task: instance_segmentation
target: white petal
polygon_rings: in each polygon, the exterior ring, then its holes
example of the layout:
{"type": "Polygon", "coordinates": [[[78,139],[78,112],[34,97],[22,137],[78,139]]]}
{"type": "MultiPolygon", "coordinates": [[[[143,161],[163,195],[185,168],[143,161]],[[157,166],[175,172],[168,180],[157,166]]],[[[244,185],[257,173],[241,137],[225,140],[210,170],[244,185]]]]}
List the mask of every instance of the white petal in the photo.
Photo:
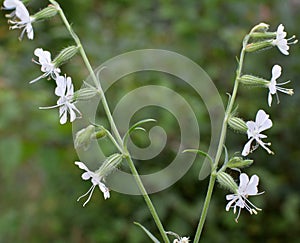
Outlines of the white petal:
{"type": "Polygon", "coordinates": [[[246,194],[249,195],[256,195],[258,191],[257,187],[259,182],[259,177],[257,175],[253,175],[251,178],[249,183],[247,187],[246,194]]]}
{"type": "Polygon", "coordinates": [[[99,184],[98,184],[100,189],[103,193],[103,195],[105,199],[110,198],[110,195],[109,190],[106,186],[105,184],[100,182],[99,184]]]}
{"type": "Polygon", "coordinates": [[[75,163],[79,168],[84,170],[90,172],[90,171],[84,163],[79,161],[76,161],[75,163]]]}
{"type": "Polygon", "coordinates": [[[74,110],[70,107],[72,104],[69,104],[68,109],[69,107],[70,118],[70,122],[73,122],[76,118],[76,114],[74,110]]]}
{"type": "Polygon", "coordinates": [[[39,61],[41,65],[46,64],[52,63],[51,62],[51,53],[49,51],[45,51],[41,48],[37,48],[34,52],[34,53],[39,59],[39,61]]]}
{"type": "Polygon", "coordinates": [[[268,104],[271,108],[272,100],[272,96],[271,92],[269,92],[268,97],[268,104]]]}
{"type": "Polygon", "coordinates": [[[240,182],[238,191],[245,191],[245,190],[247,187],[249,180],[248,175],[244,173],[240,174],[240,178],[239,176],[240,182]]]}
{"type": "Polygon", "coordinates": [[[59,111],[60,117],[60,124],[65,124],[67,121],[67,109],[66,111],[65,107],[60,107],[60,113],[59,111]]]}
{"type": "Polygon", "coordinates": [[[275,80],[279,77],[281,76],[281,72],[282,70],[281,66],[276,64],[276,65],[273,66],[272,71],[272,79],[276,79],[275,80]]]}
{"type": "Polygon", "coordinates": [[[26,23],[30,22],[30,16],[28,11],[25,6],[21,1],[16,7],[16,15],[22,22],[26,23]]]}
{"type": "Polygon", "coordinates": [[[264,110],[259,110],[256,115],[256,119],[255,122],[258,126],[264,123],[269,117],[264,110]]]}
{"type": "Polygon", "coordinates": [[[29,22],[26,26],[26,30],[28,39],[32,40],[34,37],[34,32],[31,24],[29,22]]]}
{"type": "Polygon", "coordinates": [[[280,24],[277,29],[277,38],[281,38],[279,39],[285,38],[287,34],[284,30],[284,28],[283,24],[280,24]]]}
{"type": "Polygon", "coordinates": [[[61,97],[65,95],[66,87],[66,81],[64,76],[58,76],[56,80],[57,88],[56,86],[55,93],[56,95],[61,97]]]}
{"type": "Polygon", "coordinates": [[[263,124],[261,124],[261,126],[259,128],[259,132],[261,132],[268,129],[272,127],[272,125],[273,125],[271,120],[270,119],[266,119],[268,120],[265,120],[263,124]]]}
{"type": "Polygon", "coordinates": [[[92,176],[93,175],[89,172],[84,172],[81,177],[82,177],[83,180],[89,180],[92,176]]]}
{"type": "Polygon", "coordinates": [[[254,140],[252,139],[250,139],[244,146],[242,153],[242,156],[247,156],[249,154],[252,141],[254,140]]]}
{"type": "Polygon", "coordinates": [[[3,5],[7,11],[8,10],[15,9],[17,5],[18,5],[20,1],[18,0],[5,0],[3,3],[3,5]]]}

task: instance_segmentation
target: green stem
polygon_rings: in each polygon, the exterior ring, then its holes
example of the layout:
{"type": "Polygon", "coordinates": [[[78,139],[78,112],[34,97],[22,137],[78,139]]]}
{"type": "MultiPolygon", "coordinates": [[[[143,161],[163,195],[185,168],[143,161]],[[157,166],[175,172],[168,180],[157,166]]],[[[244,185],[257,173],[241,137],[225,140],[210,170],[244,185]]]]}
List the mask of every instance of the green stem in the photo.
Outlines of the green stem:
{"type": "Polygon", "coordinates": [[[78,48],[84,62],[98,91],[107,117],[114,135],[115,135],[117,140],[120,146],[122,143],[122,139],[118,131],[112,116],[105,96],[100,83],[97,78],[88,59],[84,49],[79,38],[73,30],[66,17],[63,11],[57,2],[53,0],[49,0],[57,9],[61,17],[64,24],[77,45],[78,48]]]}
{"type": "Polygon", "coordinates": [[[123,145],[123,141],[118,131],[112,116],[105,96],[100,83],[97,78],[93,70],[89,61],[79,38],[73,30],[62,10],[57,2],[53,0],[49,0],[57,9],[67,29],[77,45],[77,46],[85,64],[99,93],[101,98],[104,109],[107,116],[112,129],[113,133],[116,137],[116,141],[109,132],[108,135],[109,137],[119,150],[124,154],[129,165],[132,173],[141,192],[143,196],[153,218],[156,224],[165,243],[169,243],[169,240],[161,222],[157,213],[153,205],[141,180],[132,160],[127,150],[123,145]]]}
{"type": "Polygon", "coordinates": [[[217,168],[220,158],[222,154],[223,146],[225,142],[228,124],[228,120],[232,111],[238,90],[239,82],[238,80],[241,76],[245,53],[245,48],[248,42],[250,34],[244,38],[243,43],[243,47],[240,54],[239,62],[234,83],[232,94],[229,100],[229,102],[225,112],[225,116],[222,125],[221,133],[217,151],[212,170],[209,183],[208,189],[204,203],[200,218],[194,239],[194,243],[198,243],[200,239],[203,228],[206,218],[214,186],[216,179],[217,168]]]}
{"type": "Polygon", "coordinates": [[[145,201],[154,220],[156,224],[165,243],[169,243],[169,240],[161,222],[158,215],[144,186],[138,173],[132,160],[130,156],[126,156],[126,159],[129,165],[136,182],[143,196],[145,201]]]}

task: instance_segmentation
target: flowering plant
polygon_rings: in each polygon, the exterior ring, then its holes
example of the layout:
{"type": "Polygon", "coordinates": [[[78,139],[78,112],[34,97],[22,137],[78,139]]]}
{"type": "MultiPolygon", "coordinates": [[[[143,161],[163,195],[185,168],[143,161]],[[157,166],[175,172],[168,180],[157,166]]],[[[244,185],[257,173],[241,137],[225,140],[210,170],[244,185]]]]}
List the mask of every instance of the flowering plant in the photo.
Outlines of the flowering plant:
{"type": "MultiPolygon", "coordinates": [[[[176,237],[172,242],[189,242],[190,237],[182,237],[175,233],[165,230],[133,162],[133,158],[127,146],[130,134],[137,129],[144,130],[141,126],[148,122],[153,122],[153,119],[148,119],[138,122],[129,128],[123,137],[117,127],[111,112],[100,82],[92,68],[79,38],[74,32],[59,4],[55,0],[50,0],[51,5],[31,16],[24,3],[19,0],[4,0],[3,5],[3,10],[12,11],[8,16],[11,29],[19,29],[24,28],[21,33],[20,40],[26,32],[28,39],[34,40],[34,32],[32,24],[39,20],[49,18],[59,14],[63,22],[76,44],[63,49],[52,61],[50,52],[40,48],[35,49],[34,54],[38,59],[35,63],[41,66],[42,75],[30,81],[31,84],[48,77],[56,85],[54,93],[58,98],[56,106],[40,107],[42,109],[59,108],[59,123],[64,124],[68,121],[73,122],[84,117],[83,113],[77,105],[79,100],[89,100],[96,96],[100,98],[110,125],[110,130],[103,126],[92,123],[78,131],[75,138],[75,148],[83,147],[87,151],[93,141],[104,137],[114,144],[117,153],[113,153],[104,160],[99,168],[92,172],[83,161],[76,161],[75,164],[84,171],[81,177],[85,180],[91,180],[92,185],[86,194],[82,195],[78,200],[88,195],[88,199],[83,203],[84,207],[90,200],[95,188],[98,186],[105,199],[109,199],[111,195],[109,186],[106,182],[106,178],[118,168],[122,163],[126,161],[142,194],[164,242],[170,242],[170,236],[176,237]],[[92,78],[93,84],[85,83],[85,88],[75,92],[71,77],[67,74],[61,75],[61,65],[72,58],[76,53],[80,54],[92,78]]],[[[281,87],[289,82],[277,83],[282,71],[281,65],[273,65],[271,81],[244,73],[243,67],[246,53],[250,53],[270,47],[276,46],[282,54],[289,55],[290,45],[298,43],[294,36],[286,40],[286,33],[282,24],[278,26],[276,32],[269,32],[267,24],[262,23],[253,27],[249,33],[244,38],[238,64],[233,90],[229,97],[228,103],[223,121],[216,155],[212,157],[207,153],[197,148],[187,149],[183,152],[191,152],[206,156],[210,163],[210,179],[207,194],[193,242],[199,242],[210,202],[215,182],[232,192],[225,197],[229,201],[225,207],[227,212],[232,208],[235,214],[238,209],[236,220],[240,217],[241,211],[244,207],[251,214],[256,214],[262,210],[251,203],[248,197],[263,194],[258,192],[259,177],[255,175],[250,176],[240,171],[254,162],[247,157],[260,146],[270,154],[274,154],[270,148],[271,143],[261,141],[268,137],[261,133],[271,128],[273,124],[267,113],[260,108],[256,115],[255,121],[245,121],[237,116],[236,99],[240,83],[249,86],[256,86],[269,89],[269,93],[267,98],[269,107],[272,103],[272,96],[276,95],[279,103],[277,91],[292,95],[294,90],[281,87]],[[242,155],[229,158],[225,144],[228,127],[247,135],[248,139],[242,151],[237,152],[242,155]],[[230,170],[238,170],[240,173],[238,185],[231,175],[230,170]],[[221,160],[223,153],[225,158],[221,160]]],[[[136,223],[154,242],[160,242],[150,231],[140,224],[136,223]]]]}

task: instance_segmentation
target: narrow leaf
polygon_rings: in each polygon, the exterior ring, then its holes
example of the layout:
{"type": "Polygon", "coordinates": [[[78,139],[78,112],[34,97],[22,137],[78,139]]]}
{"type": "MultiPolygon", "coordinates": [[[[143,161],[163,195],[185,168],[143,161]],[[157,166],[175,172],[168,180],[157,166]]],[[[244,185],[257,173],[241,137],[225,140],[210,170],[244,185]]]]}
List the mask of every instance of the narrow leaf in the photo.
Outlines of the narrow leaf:
{"type": "Polygon", "coordinates": [[[149,237],[154,243],[160,243],[160,242],[156,237],[152,235],[153,234],[149,231],[143,226],[139,223],[138,222],[134,222],[134,224],[140,227],[149,237]]]}

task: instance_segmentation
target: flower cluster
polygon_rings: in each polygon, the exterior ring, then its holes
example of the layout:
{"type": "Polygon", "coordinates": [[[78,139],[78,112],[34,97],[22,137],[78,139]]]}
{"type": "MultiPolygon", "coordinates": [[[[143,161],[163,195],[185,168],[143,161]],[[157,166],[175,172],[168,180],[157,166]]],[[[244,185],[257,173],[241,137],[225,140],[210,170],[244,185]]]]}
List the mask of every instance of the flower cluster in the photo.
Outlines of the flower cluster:
{"type": "Polygon", "coordinates": [[[39,61],[33,61],[41,66],[41,71],[45,73],[29,83],[33,83],[41,79],[46,77],[50,77],[55,80],[57,86],[55,90],[55,95],[59,97],[56,105],[48,107],[40,107],[40,109],[49,109],[58,107],[59,111],[60,123],[64,125],[67,121],[67,115],[69,112],[70,118],[70,122],[73,122],[76,118],[81,117],[81,112],[75,107],[74,87],[72,83],[71,77],[63,76],[60,75],[61,70],[58,68],[56,63],[51,60],[51,53],[40,48],[37,48],[33,53],[38,57],[39,61]]]}
{"type": "MultiPolygon", "coordinates": [[[[248,196],[260,195],[257,188],[259,180],[258,176],[254,175],[249,179],[248,175],[244,173],[240,173],[240,184],[238,186],[230,175],[224,172],[225,168],[236,169],[240,171],[240,169],[253,163],[253,161],[248,159],[244,159],[240,157],[235,157],[225,161],[224,165],[217,175],[217,178],[220,184],[233,192],[225,197],[228,201],[226,208],[227,212],[232,207],[235,214],[238,208],[238,214],[235,221],[237,221],[241,211],[244,207],[251,214],[257,214],[257,211],[262,210],[255,206],[248,200],[248,196]]],[[[228,125],[235,130],[247,134],[248,139],[241,153],[242,156],[247,156],[260,146],[270,154],[274,154],[272,150],[269,147],[272,143],[262,141],[268,137],[261,132],[271,128],[273,124],[269,116],[264,110],[260,109],[256,115],[255,121],[250,121],[244,122],[242,118],[235,117],[236,109],[228,120],[228,125]]],[[[294,36],[286,40],[287,33],[284,30],[284,26],[280,24],[275,33],[267,32],[268,25],[264,24],[260,24],[253,28],[249,35],[249,39],[247,41],[251,40],[253,43],[246,43],[245,50],[246,51],[250,52],[263,49],[269,46],[277,46],[281,53],[285,55],[289,55],[289,45],[298,43],[294,36]],[[263,38],[267,38],[267,40],[260,40],[263,38]]],[[[291,81],[277,83],[277,79],[281,76],[282,68],[280,65],[276,64],[272,66],[272,75],[270,80],[268,80],[251,75],[242,75],[236,79],[244,85],[268,88],[269,91],[267,100],[270,108],[272,104],[273,95],[276,95],[277,99],[277,103],[279,103],[278,91],[286,94],[293,95],[293,90],[281,87],[291,81]]]]}
{"type": "MultiPolygon", "coordinates": [[[[63,62],[71,58],[77,51],[77,47],[70,46],[72,47],[65,48],[53,61],[51,58],[51,53],[41,48],[35,48],[34,55],[38,57],[38,61],[33,60],[35,63],[41,65],[41,71],[44,73],[29,83],[34,83],[39,80],[46,77],[51,78],[55,81],[57,86],[55,90],[55,95],[59,97],[56,105],[48,107],[40,107],[40,109],[46,109],[58,107],[59,111],[60,123],[64,125],[67,121],[67,114],[69,113],[71,122],[82,115],[75,105],[76,100],[74,94],[74,87],[70,77],[60,75],[61,71],[59,65],[63,62]]],[[[12,11],[10,14],[6,15],[9,19],[9,23],[13,25],[9,29],[23,29],[19,38],[22,39],[26,31],[28,39],[32,40],[34,37],[34,33],[32,23],[38,20],[50,18],[56,14],[58,10],[54,5],[50,5],[35,14],[31,16],[28,11],[23,2],[19,0],[5,0],[3,3],[3,9],[12,11]]]]}

